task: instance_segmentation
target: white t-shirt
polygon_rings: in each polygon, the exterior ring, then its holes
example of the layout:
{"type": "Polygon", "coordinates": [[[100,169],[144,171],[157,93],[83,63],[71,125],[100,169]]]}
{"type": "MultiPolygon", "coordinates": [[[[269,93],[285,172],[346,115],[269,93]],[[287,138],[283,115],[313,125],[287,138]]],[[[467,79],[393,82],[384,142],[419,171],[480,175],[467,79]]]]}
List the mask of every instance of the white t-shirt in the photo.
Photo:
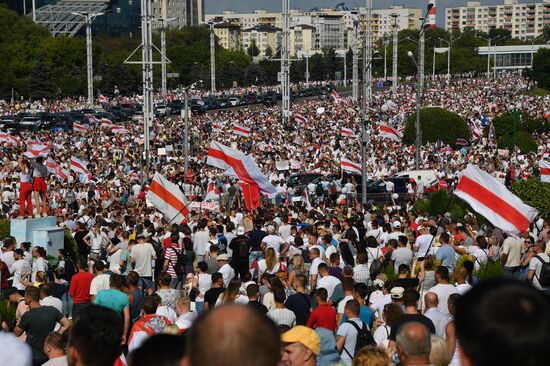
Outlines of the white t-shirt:
{"type": "Polygon", "coordinates": [[[25,286],[20,282],[21,277],[27,272],[31,271],[31,267],[28,262],[24,259],[20,259],[20,260],[15,261],[12,266],[13,282],[13,286],[17,288],[19,290],[25,290],[25,286]]]}
{"type": "Polygon", "coordinates": [[[231,279],[235,278],[235,272],[233,268],[227,263],[226,263],[217,271],[222,274],[224,283],[224,286],[227,287],[231,279]]]}
{"type": "Polygon", "coordinates": [[[201,230],[196,232],[193,238],[194,248],[195,251],[198,256],[203,256],[208,252],[209,248],[208,242],[209,240],[209,233],[203,230],[201,230]]]}
{"type": "Polygon", "coordinates": [[[141,244],[137,244],[132,247],[131,253],[131,257],[135,260],[134,271],[138,273],[142,277],[152,277],[152,258],[156,255],[153,246],[149,243],[143,243],[141,244]]]}
{"type": "Polygon", "coordinates": [[[269,248],[273,248],[277,255],[280,251],[280,246],[286,242],[279,236],[277,235],[268,235],[262,239],[262,242],[265,243],[266,249],[269,248]]]}
{"type": "Polygon", "coordinates": [[[32,277],[31,275],[32,282],[36,281],[36,274],[41,271],[42,272],[46,273],[48,268],[48,264],[44,258],[40,257],[36,259],[35,259],[32,264],[32,277]]]}
{"type": "Polygon", "coordinates": [[[329,275],[328,275],[317,280],[317,288],[325,288],[327,291],[329,299],[332,295],[336,286],[342,282],[337,278],[333,276],[329,275]]]}
{"type": "Polygon", "coordinates": [[[338,304],[337,309],[337,313],[340,314],[344,314],[345,306],[347,303],[349,301],[354,299],[353,295],[346,295],[338,304]]]}
{"type": "Polygon", "coordinates": [[[331,246],[328,246],[324,254],[324,258],[327,258],[325,259],[330,260],[330,258],[331,254],[336,253],[337,253],[337,249],[333,245],[329,245],[331,246]]]}
{"type": "Polygon", "coordinates": [[[122,250],[117,250],[116,252],[112,254],[109,258],[109,270],[114,273],[119,274],[120,274],[120,261],[122,250]]]}
{"type": "MultiPolygon", "coordinates": [[[[539,289],[543,289],[539,282],[538,277],[540,276],[543,264],[538,258],[534,257],[530,259],[529,266],[529,268],[530,272],[531,270],[535,271],[532,282],[535,287],[539,289]]],[[[548,254],[543,253],[536,255],[539,257],[545,262],[549,262],[550,258],[548,254]]]]}
{"type": "Polygon", "coordinates": [[[101,274],[99,275],[95,276],[91,283],[90,288],[90,295],[97,295],[101,290],[105,290],[109,289],[109,283],[110,275],[108,274],[101,274]]]}
{"type": "Polygon", "coordinates": [[[50,295],[39,301],[40,305],[45,306],[50,306],[56,308],[62,315],[63,313],[63,302],[59,299],[50,295]]]}
{"type": "Polygon", "coordinates": [[[197,279],[198,277],[198,288],[201,294],[203,294],[211,288],[212,284],[211,275],[209,274],[198,274],[197,279]]]}
{"type": "Polygon", "coordinates": [[[473,287],[470,284],[466,283],[462,284],[457,284],[456,286],[457,290],[460,295],[463,295],[473,287]]]}
{"type": "MultiPolygon", "coordinates": [[[[248,297],[244,295],[240,294],[238,294],[234,302],[235,303],[237,304],[246,305],[249,301],[248,297]]],[[[216,307],[223,305],[223,302],[220,295],[217,300],[215,304],[215,308],[216,307]]]]}
{"type": "Polygon", "coordinates": [[[433,236],[430,234],[425,234],[418,236],[415,243],[415,247],[417,247],[418,248],[417,255],[418,258],[426,257],[427,253],[430,248],[430,244],[431,244],[433,248],[433,236]]]}
{"type": "Polygon", "coordinates": [[[522,242],[518,239],[510,236],[503,241],[502,248],[502,254],[508,254],[507,260],[504,266],[507,267],[517,267],[520,265],[521,255],[522,242]]]}
{"type": "Polygon", "coordinates": [[[459,293],[457,289],[454,285],[450,284],[437,284],[429,290],[434,293],[438,296],[438,301],[439,301],[437,309],[447,317],[450,315],[448,308],[448,299],[451,294],[459,293]]]}
{"type": "Polygon", "coordinates": [[[318,275],[318,267],[322,262],[323,261],[319,258],[315,258],[312,262],[309,271],[310,275],[318,275]]]}
{"type": "Polygon", "coordinates": [[[0,254],[0,258],[7,266],[11,273],[13,273],[12,267],[15,262],[14,253],[13,251],[8,251],[10,252],[7,252],[0,254]]]}
{"type": "MultiPolygon", "coordinates": [[[[355,356],[355,348],[356,340],[358,332],[354,326],[346,322],[341,324],[338,328],[337,332],[337,336],[345,337],[345,342],[344,346],[345,348],[341,355],[341,360],[347,365],[352,365],[352,358],[348,355],[348,351],[351,356],[355,356]]],[[[360,328],[364,326],[359,318],[353,318],[348,320],[355,322],[358,326],[360,328]]]]}

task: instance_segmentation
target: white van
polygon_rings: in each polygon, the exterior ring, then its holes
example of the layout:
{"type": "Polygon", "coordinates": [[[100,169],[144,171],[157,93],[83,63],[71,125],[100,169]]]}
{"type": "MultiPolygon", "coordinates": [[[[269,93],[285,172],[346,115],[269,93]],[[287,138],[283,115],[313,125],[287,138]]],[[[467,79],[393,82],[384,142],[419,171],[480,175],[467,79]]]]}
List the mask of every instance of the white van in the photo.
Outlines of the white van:
{"type": "Polygon", "coordinates": [[[406,171],[400,172],[395,174],[395,177],[408,178],[412,178],[416,181],[419,175],[423,181],[425,187],[429,187],[437,183],[438,179],[436,170],[413,170],[411,171],[406,171]]]}

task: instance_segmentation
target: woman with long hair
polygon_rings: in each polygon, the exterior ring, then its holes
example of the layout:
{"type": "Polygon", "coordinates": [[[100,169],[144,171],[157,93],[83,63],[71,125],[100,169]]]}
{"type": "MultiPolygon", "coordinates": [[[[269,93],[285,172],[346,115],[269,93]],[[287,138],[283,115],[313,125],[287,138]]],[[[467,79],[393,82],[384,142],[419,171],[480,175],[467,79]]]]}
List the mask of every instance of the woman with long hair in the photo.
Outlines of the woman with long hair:
{"type": "Polygon", "coordinates": [[[277,259],[277,256],[273,248],[267,248],[265,252],[265,258],[260,260],[257,264],[258,268],[258,282],[262,273],[274,274],[280,269],[280,265],[277,259]]]}
{"type": "Polygon", "coordinates": [[[218,306],[231,303],[243,304],[244,305],[248,303],[248,297],[240,293],[240,288],[242,284],[241,280],[238,278],[233,278],[229,283],[225,291],[221,294],[216,302],[215,306],[218,306]]]}
{"type": "Polygon", "coordinates": [[[31,171],[30,164],[26,161],[20,159],[18,163],[20,170],[19,176],[20,178],[20,191],[19,196],[20,214],[20,218],[25,218],[33,216],[32,202],[32,192],[31,175],[31,171]]]}
{"type": "Polygon", "coordinates": [[[305,266],[304,260],[302,256],[303,255],[297,254],[292,257],[291,262],[291,266],[290,264],[289,269],[288,284],[292,284],[297,275],[306,275],[307,277],[307,272],[305,266]]]}

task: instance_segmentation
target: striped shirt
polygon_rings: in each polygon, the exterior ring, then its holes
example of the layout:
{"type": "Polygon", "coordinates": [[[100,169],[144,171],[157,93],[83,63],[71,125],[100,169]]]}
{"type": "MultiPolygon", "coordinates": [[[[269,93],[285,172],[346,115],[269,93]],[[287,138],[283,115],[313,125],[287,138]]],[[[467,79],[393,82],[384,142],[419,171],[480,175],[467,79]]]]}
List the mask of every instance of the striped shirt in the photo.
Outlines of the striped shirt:
{"type": "Polygon", "coordinates": [[[178,277],[174,269],[174,265],[177,263],[178,255],[183,255],[183,251],[182,248],[173,245],[166,250],[165,258],[168,260],[168,264],[167,273],[173,278],[178,278],[178,277]]]}
{"type": "Polygon", "coordinates": [[[292,328],[296,322],[296,318],[295,314],[291,310],[284,308],[277,308],[270,310],[267,314],[267,316],[274,321],[276,325],[286,325],[292,328]]]}
{"type": "Polygon", "coordinates": [[[354,267],[354,271],[353,278],[356,283],[367,283],[367,282],[370,278],[370,271],[365,264],[359,264],[354,267]]]}

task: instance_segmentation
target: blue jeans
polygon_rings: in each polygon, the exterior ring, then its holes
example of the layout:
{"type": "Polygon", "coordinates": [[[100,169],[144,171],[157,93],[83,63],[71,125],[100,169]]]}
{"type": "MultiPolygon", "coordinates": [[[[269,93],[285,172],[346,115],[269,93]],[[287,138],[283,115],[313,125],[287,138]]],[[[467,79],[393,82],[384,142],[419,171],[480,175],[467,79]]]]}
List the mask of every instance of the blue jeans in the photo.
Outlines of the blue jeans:
{"type": "Polygon", "coordinates": [[[138,284],[138,287],[141,287],[142,290],[145,291],[148,289],[154,289],[154,284],[152,278],[153,277],[140,277],[138,284]]]}
{"type": "Polygon", "coordinates": [[[249,257],[249,265],[252,265],[253,262],[259,260],[263,258],[263,254],[262,251],[251,251],[249,257]]]}

